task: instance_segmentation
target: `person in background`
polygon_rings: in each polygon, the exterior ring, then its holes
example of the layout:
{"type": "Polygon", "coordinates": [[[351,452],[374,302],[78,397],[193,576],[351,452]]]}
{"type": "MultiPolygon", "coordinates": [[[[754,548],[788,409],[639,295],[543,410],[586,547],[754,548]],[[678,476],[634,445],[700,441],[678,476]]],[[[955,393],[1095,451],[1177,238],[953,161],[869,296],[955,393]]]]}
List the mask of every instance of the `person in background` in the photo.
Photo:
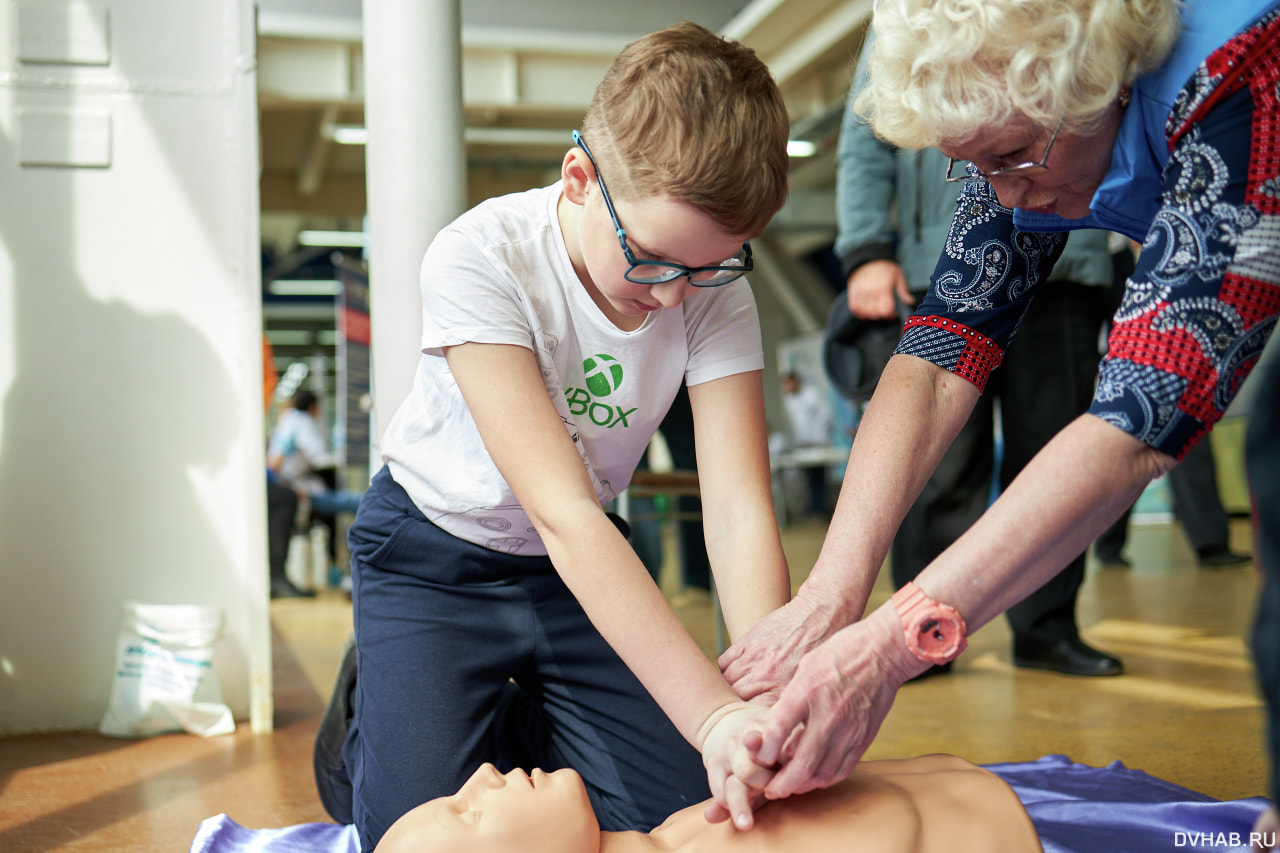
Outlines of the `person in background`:
{"type": "Polygon", "coordinates": [[[294,490],[280,483],[274,472],[267,469],[268,543],[269,586],[271,598],[311,598],[316,596],[315,591],[298,588],[287,576],[286,567],[290,538],[297,514],[299,499],[294,490]]]}
{"type": "MultiPolygon", "coordinates": [[[[1221,501],[1217,478],[1217,467],[1210,442],[1202,441],[1191,449],[1178,465],[1168,472],[1167,477],[1171,499],[1171,509],[1196,556],[1197,564],[1204,569],[1228,568],[1249,563],[1253,557],[1233,550],[1229,547],[1230,518],[1221,501]]],[[[1129,568],[1132,562],[1122,553],[1127,541],[1129,521],[1133,510],[1132,506],[1094,542],[1095,557],[1106,566],[1129,568]]]]}
{"type": "MultiPolygon", "coordinates": [[[[1112,269],[1105,231],[1073,233],[1054,271],[1023,319],[1023,331],[986,382],[988,386],[898,528],[890,553],[894,588],[900,590],[977,521],[989,504],[993,485],[1005,490],[1026,464],[1056,434],[1087,409],[1092,398],[1099,357],[1098,338],[1108,313],[1112,269]],[[1003,454],[997,459],[993,428],[999,420],[1003,454]]],[[[896,319],[899,302],[910,308],[925,298],[940,247],[946,243],[962,185],[938,179],[949,159],[936,148],[909,151],[880,140],[852,106],[866,82],[867,52],[864,48],[847,105],[837,150],[838,255],[846,274],[849,312],[863,320],[896,319]]],[[[1086,554],[1081,552],[1047,583],[1007,611],[1014,665],[1080,676],[1110,676],[1122,673],[1121,660],[1085,643],[1079,633],[1075,607],[1085,575],[1086,554]]],[[[925,676],[950,671],[950,662],[927,670],[925,676]]]]}
{"type": "Polygon", "coordinates": [[[291,405],[280,414],[268,444],[267,467],[278,477],[280,483],[290,488],[307,503],[311,519],[329,528],[329,554],[331,562],[336,562],[337,550],[338,515],[356,513],[363,492],[336,488],[339,460],[331,451],[319,424],[320,411],[319,400],[311,390],[301,389],[292,394],[291,405]]]}
{"type": "MultiPolygon", "coordinates": [[[[287,578],[286,565],[289,542],[298,508],[298,495],[290,488],[281,483],[276,472],[266,466],[267,506],[268,511],[267,522],[269,589],[271,598],[306,598],[315,596],[315,592],[300,589],[287,578]]],[[[274,363],[273,349],[269,339],[264,332],[262,339],[264,413],[269,417],[279,379],[274,363]]]]}
{"type": "Polygon", "coordinates": [[[743,697],[777,698],[762,731],[749,733],[740,744],[755,766],[779,767],[763,792],[776,798],[831,784],[856,767],[904,681],[963,652],[968,635],[1051,579],[1211,430],[1252,371],[1280,317],[1280,168],[1274,155],[1280,146],[1280,0],[1060,0],[881,0],[874,13],[868,84],[857,104],[879,135],[904,148],[938,147],[953,161],[939,177],[966,183],[927,298],[919,303],[859,425],[837,509],[818,560],[794,600],[755,627],[720,658],[726,674],[743,697]],[[1091,408],[1044,447],[975,524],[886,604],[863,616],[869,592],[898,524],[964,422],[1036,295],[1045,289],[1068,232],[1082,227],[1116,231],[1143,245],[1110,334],[1091,408]]]}
{"type": "MultiPolygon", "coordinates": [[[[680,591],[671,599],[674,607],[709,604],[712,578],[701,517],[702,503],[697,495],[681,494],[667,497],[680,517],[678,521],[678,559],[680,575],[680,591]]],[[[658,428],[669,454],[674,471],[697,471],[697,462],[693,415],[687,386],[682,385],[658,428]]],[[[631,520],[632,535],[630,540],[655,581],[659,580],[664,557],[662,526],[655,497],[632,498],[632,518],[642,516],[639,521],[631,520]]],[[[641,458],[640,469],[648,469],[648,454],[641,458]]]]}
{"type": "MultiPolygon", "coordinates": [[[[818,386],[803,381],[797,372],[787,372],[781,379],[782,399],[788,418],[792,448],[813,447],[828,447],[831,441],[832,410],[818,386]]],[[[828,471],[826,465],[807,465],[804,470],[809,484],[809,511],[815,515],[826,515],[828,502],[828,471]]]]}
{"type": "Polygon", "coordinates": [[[339,490],[335,488],[338,459],[330,449],[319,424],[320,407],[318,398],[311,390],[301,389],[294,393],[290,406],[279,416],[268,445],[267,464],[279,477],[281,482],[309,499],[314,512],[331,515],[341,512],[354,513],[360,501],[360,492],[339,490]]]}

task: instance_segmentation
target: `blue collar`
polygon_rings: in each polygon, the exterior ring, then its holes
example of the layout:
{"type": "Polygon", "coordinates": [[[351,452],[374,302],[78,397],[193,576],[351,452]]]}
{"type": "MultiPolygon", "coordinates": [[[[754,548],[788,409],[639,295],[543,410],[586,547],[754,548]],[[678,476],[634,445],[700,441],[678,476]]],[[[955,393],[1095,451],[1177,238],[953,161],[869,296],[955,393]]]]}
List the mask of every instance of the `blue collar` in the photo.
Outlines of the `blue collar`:
{"type": "Polygon", "coordinates": [[[1166,61],[1158,68],[1136,79],[1131,100],[1117,133],[1109,169],[1090,204],[1091,214],[1075,220],[1015,208],[1013,221],[1018,229],[1030,231],[1061,231],[1095,227],[1118,232],[1141,242],[1160,207],[1163,170],[1170,156],[1165,126],[1177,96],[1209,54],[1279,4],[1280,0],[1188,0],[1184,6],[1182,28],[1179,38],[1166,61]]]}

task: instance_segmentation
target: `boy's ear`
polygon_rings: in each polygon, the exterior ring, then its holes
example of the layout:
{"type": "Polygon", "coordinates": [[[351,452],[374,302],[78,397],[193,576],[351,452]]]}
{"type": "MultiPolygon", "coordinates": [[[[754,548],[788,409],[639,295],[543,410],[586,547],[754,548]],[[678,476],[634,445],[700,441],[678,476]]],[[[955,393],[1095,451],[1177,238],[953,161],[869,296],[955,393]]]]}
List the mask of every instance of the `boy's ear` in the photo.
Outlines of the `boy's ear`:
{"type": "Polygon", "coordinates": [[[580,205],[585,204],[588,186],[595,176],[594,169],[589,159],[580,148],[575,147],[567,151],[562,163],[561,174],[563,185],[563,193],[570,202],[580,205]]]}

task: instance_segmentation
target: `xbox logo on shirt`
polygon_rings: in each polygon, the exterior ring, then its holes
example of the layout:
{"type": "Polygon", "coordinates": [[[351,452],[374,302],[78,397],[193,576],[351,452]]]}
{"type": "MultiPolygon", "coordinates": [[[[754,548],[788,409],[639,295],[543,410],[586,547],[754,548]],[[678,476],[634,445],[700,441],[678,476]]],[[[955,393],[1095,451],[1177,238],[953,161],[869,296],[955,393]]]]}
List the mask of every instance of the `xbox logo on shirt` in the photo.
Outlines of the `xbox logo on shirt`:
{"type": "MultiPolygon", "coordinates": [[[[583,360],[584,383],[586,388],[568,386],[564,388],[565,399],[570,415],[576,418],[585,415],[594,426],[611,429],[619,426],[625,428],[629,426],[629,417],[637,411],[636,407],[626,408],[614,402],[609,403],[601,402],[598,398],[608,397],[620,389],[624,376],[624,368],[612,355],[598,353],[583,360]]],[[[622,393],[615,400],[628,396],[622,393]]]]}
{"type": "Polygon", "coordinates": [[[594,397],[604,397],[609,395],[620,387],[623,379],[623,369],[614,357],[606,354],[598,354],[584,360],[583,367],[587,388],[594,397]]]}

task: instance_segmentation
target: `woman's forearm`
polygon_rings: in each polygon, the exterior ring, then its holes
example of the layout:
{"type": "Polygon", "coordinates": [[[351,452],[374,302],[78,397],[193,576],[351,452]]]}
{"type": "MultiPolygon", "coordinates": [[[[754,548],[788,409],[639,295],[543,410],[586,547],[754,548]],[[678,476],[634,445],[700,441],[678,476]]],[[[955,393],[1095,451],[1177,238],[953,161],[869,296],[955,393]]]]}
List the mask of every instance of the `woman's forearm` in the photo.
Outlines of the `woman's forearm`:
{"type": "Polygon", "coordinates": [[[921,573],[916,582],[929,596],[957,607],[972,631],[989,621],[1047,582],[1124,512],[1152,479],[1171,468],[1176,461],[1093,415],[1082,415],[1039,452],[977,523],[921,573]]]}
{"type": "Polygon", "coordinates": [[[860,618],[867,598],[901,521],[972,410],[980,392],[971,383],[920,358],[898,354],[889,361],[857,430],[838,502],[822,551],[800,593],[825,602],[837,623],[847,624],[860,618]]]}

